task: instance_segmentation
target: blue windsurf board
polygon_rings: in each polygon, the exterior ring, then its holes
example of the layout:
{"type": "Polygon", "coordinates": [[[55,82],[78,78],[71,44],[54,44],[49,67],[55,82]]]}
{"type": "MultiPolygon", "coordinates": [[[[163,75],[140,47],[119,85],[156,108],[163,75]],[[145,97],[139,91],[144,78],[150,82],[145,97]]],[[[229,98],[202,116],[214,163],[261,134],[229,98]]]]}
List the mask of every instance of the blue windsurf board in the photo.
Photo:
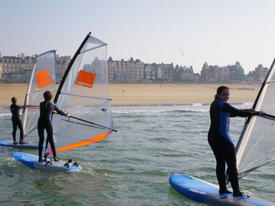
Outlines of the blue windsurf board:
{"type": "Polygon", "coordinates": [[[48,161],[39,162],[38,160],[38,156],[33,155],[28,153],[20,152],[13,152],[11,156],[21,163],[34,169],[46,170],[48,171],[63,172],[67,172],[80,171],[81,169],[81,167],[77,165],[67,164],[66,166],[66,162],[60,161],[53,161],[49,159],[46,160],[48,161]]]}
{"type": "Polygon", "coordinates": [[[248,197],[244,195],[243,197],[235,197],[231,194],[220,194],[218,186],[199,179],[194,177],[183,174],[174,174],[170,176],[169,181],[171,185],[176,191],[185,196],[196,201],[205,203],[214,206],[266,206],[275,205],[271,203],[252,197],[248,197]]]}
{"type": "Polygon", "coordinates": [[[13,144],[13,141],[8,140],[0,139],[0,146],[4,146],[17,148],[22,149],[38,149],[38,144],[33,144],[29,142],[24,143],[26,144],[22,144],[16,143],[18,144],[13,144]]]}

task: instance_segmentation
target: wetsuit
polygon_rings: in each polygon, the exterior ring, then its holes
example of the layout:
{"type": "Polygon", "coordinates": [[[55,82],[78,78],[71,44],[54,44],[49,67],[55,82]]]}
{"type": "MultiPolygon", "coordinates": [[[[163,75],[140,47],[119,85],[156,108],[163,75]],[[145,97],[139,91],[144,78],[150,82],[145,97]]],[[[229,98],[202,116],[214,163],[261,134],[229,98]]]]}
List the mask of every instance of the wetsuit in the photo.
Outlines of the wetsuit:
{"type": "Polygon", "coordinates": [[[53,157],[56,158],[56,153],[55,146],[53,138],[53,130],[51,122],[52,118],[52,115],[54,111],[61,115],[65,115],[65,113],[57,108],[52,102],[48,101],[44,101],[40,103],[40,116],[38,121],[38,125],[39,143],[39,160],[42,160],[42,153],[44,138],[44,129],[46,129],[47,133],[47,139],[51,146],[52,151],[53,153],[53,157]]]}
{"type": "Polygon", "coordinates": [[[11,118],[13,126],[12,137],[13,135],[13,141],[16,142],[16,135],[17,127],[19,128],[20,132],[20,142],[23,142],[23,136],[24,136],[23,132],[23,128],[22,123],[19,116],[19,110],[24,107],[22,107],[15,104],[11,104],[10,106],[10,110],[12,114],[12,118],[11,118]]]}
{"type": "Polygon", "coordinates": [[[210,115],[211,123],[210,128],[208,134],[208,141],[214,153],[216,160],[216,173],[220,189],[220,192],[226,191],[226,176],[225,169],[226,163],[228,168],[227,171],[231,185],[233,189],[233,193],[239,193],[238,173],[236,165],[236,160],[235,147],[231,138],[228,133],[229,129],[229,117],[236,117],[234,116],[246,117],[254,115],[258,115],[260,113],[250,110],[240,110],[233,107],[231,105],[216,98],[212,103],[210,109],[210,115]]]}

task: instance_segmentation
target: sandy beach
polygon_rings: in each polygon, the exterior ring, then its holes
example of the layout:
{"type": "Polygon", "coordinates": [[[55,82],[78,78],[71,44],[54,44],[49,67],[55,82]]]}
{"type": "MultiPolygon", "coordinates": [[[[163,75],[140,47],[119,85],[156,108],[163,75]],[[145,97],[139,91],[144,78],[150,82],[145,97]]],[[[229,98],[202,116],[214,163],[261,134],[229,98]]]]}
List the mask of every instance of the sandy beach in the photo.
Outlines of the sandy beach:
{"type": "MultiPolygon", "coordinates": [[[[210,103],[213,99],[216,92],[216,88],[220,85],[214,84],[110,84],[110,95],[112,99],[112,105],[129,105],[152,104],[175,104],[198,103],[210,103]]],[[[260,85],[237,84],[226,84],[230,89],[230,103],[250,102],[254,101],[258,92],[260,85]]],[[[10,99],[14,96],[18,98],[18,104],[21,105],[23,104],[27,87],[27,84],[0,84],[0,108],[8,108],[11,102],[10,99]]]]}

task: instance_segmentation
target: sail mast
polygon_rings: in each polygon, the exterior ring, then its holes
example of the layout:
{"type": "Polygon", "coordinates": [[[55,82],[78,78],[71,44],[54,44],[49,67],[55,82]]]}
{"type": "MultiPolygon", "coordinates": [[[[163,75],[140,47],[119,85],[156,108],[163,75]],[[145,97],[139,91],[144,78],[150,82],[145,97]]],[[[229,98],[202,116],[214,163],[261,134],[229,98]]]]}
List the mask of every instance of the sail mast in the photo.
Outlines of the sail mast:
{"type": "Polygon", "coordinates": [[[72,66],[74,63],[77,57],[80,53],[85,44],[89,38],[91,34],[91,32],[89,32],[83,41],[78,49],[74,55],[67,68],[63,76],[59,86],[56,94],[54,99],[54,103],[56,103],[58,99],[62,88],[66,79],[67,75],[68,75],[70,70],[71,70],[72,66]]]}
{"type": "Polygon", "coordinates": [[[37,62],[34,63],[36,64],[34,64],[30,80],[28,86],[25,97],[24,105],[22,115],[23,129],[25,132],[26,122],[26,116],[27,118],[26,111],[27,111],[26,106],[27,105],[29,104],[29,98],[31,86],[33,79],[34,75],[37,62]]]}

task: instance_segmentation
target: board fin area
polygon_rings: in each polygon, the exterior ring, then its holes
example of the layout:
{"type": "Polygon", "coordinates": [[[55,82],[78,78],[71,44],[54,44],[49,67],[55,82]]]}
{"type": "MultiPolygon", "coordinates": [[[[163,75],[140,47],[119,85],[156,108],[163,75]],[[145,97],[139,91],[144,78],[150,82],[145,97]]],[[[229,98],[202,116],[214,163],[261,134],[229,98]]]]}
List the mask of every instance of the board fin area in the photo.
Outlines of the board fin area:
{"type": "Polygon", "coordinates": [[[11,156],[18,161],[25,165],[34,169],[47,170],[47,171],[64,172],[69,172],[80,171],[81,169],[81,167],[76,164],[66,164],[69,162],[57,161],[53,161],[49,159],[46,159],[48,160],[42,162],[38,162],[38,157],[34,155],[28,153],[20,152],[13,152],[11,156]]]}
{"type": "Polygon", "coordinates": [[[275,204],[253,197],[248,197],[245,195],[241,197],[233,197],[233,195],[229,193],[225,194],[220,194],[218,186],[199,179],[194,177],[183,174],[174,174],[170,176],[169,180],[171,187],[184,196],[196,201],[208,204],[214,206],[271,206],[275,204]]]}

